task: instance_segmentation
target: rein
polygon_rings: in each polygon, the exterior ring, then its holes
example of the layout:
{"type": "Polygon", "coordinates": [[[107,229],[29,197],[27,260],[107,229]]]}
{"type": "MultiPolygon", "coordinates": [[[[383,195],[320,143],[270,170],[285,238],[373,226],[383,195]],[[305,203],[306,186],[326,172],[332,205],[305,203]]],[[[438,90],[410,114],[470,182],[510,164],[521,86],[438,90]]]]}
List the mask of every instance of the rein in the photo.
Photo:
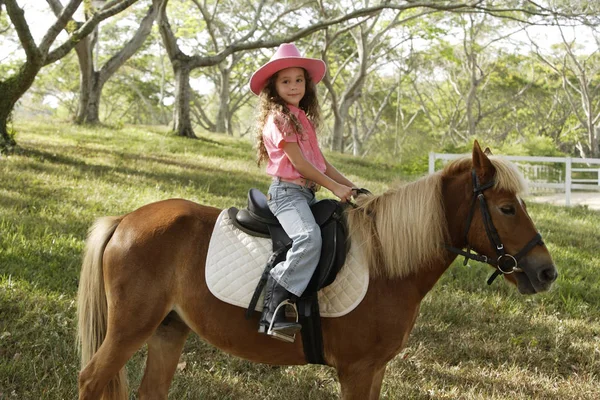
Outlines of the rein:
{"type": "Polygon", "coordinates": [[[538,232],[516,255],[507,254],[496,229],[492,221],[491,215],[483,192],[495,185],[495,179],[481,186],[474,168],[472,171],[473,191],[474,195],[471,201],[464,237],[467,244],[466,251],[449,245],[445,245],[446,249],[459,255],[464,256],[464,261],[463,265],[467,265],[469,259],[489,264],[497,268],[487,281],[487,285],[491,285],[496,278],[502,274],[506,275],[511,274],[516,271],[523,272],[518,266],[518,261],[537,245],[544,245],[541,236],[538,232]],[[471,251],[471,246],[468,242],[468,235],[475,210],[477,201],[479,204],[480,211],[482,215],[487,236],[496,252],[497,258],[495,259],[471,251]]]}
{"type": "MultiPolygon", "coordinates": [[[[372,194],[368,189],[364,188],[352,187],[352,190],[357,192],[356,198],[357,196],[362,194],[369,195],[371,196],[372,194]]],[[[357,208],[358,207],[356,203],[354,201],[350,200],[346,202],[346,203],[353,208],[357,208]]]]}

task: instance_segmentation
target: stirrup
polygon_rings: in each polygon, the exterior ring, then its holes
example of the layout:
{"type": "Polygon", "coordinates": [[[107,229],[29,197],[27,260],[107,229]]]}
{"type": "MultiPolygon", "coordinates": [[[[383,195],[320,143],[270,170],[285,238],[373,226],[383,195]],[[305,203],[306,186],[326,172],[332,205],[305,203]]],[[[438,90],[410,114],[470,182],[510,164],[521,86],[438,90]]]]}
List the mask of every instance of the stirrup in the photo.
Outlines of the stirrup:
{"type": "MultiPolygon", "coordinates": [[[[296,324],[299,321],[297,308],[295,303],[291,302],[288,298],[279,304],[276,308],[273,314],[273,318],[272,318],[268,328],[266,334],[276,339],[281,340],[285,342],[292,343],[295,341],[296,333],[292,335],[283,332],[273,331],[273,325],[275,321],[275,316],[281,307],[288,305],[292,306],[296,315],[296,324]]],[[[259,333],[264,333],[264,327],[262,324],[259,328],[259,333]]]]}

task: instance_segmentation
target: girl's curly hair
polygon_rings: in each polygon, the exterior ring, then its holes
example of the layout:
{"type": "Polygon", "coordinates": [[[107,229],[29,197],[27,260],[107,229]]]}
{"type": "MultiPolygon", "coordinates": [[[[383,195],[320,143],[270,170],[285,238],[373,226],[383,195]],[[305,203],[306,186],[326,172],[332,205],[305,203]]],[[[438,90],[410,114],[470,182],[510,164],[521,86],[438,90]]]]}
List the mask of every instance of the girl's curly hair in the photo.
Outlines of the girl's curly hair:
{"type": "MultiPolygon", "coordinates": [[[[268,154],[263,142],[263,129],[271,113],[275,116],[275,122],[280,129],[285,134],[293,134],[302,135],[303,131],[302,127],[299,121],[290,111],[286,103],[278,94],[276,90],[276,80],[279,73],[275,73],[269,79],[259,95],[259,111],[257,121],[256,139],[257,163],[259,165],[264,161],[268,160],[268,154]],[[293,129],[284,129],[290,127],[293,129]]],[[[316,86],[307,71],[303,69],[306,85],[305,90],[305,94],[299,103],[299,108],[303,110],[316,131],[320,124],[321,120],[320,109],[317,95],[316,86]]]]}

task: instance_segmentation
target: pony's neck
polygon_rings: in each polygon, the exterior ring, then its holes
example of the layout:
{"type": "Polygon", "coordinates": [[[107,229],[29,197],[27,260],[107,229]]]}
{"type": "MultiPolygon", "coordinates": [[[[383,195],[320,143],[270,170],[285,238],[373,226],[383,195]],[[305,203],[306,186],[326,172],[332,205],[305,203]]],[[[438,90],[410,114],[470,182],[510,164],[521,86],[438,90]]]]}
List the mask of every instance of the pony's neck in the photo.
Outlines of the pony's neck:
{"type": "MultiPolygon", "coordinates": [[[[467,244],[464,235],[471,199],[467,197],[471,194],[470,185],[470,180],[466,179],[464,174],[459,176],[442,177],[442,193],[441,200],[443,200],[445,220],[447,227],[448,242],[446,244],[459,248],[464,248],[467,244]]],[[[443,249],[443,253],[440,257],[435,259],[428,267],[420,269],[416,274],[416,278],[413,283],[417,286],[420,294],[424,297],[433,287],[456,258],[456,254],[443,249]]]]}
{"type": "Polygon", "coordinates": [[[359,243],[364,249],[365,259],[369,266],[372,276],[384,277],[389,279],[402,278],[417,274],[420,270],[429,270],[431,266],[443,261],[445,254],[444,245],[449,239],[446,229],[447,222],[443,207],[442,174],[434,174],[400,187],[392,189],[381,195],[365,198],[359,201],[359,206],[348,212],[348,221],[353,243],[359,243]]]}

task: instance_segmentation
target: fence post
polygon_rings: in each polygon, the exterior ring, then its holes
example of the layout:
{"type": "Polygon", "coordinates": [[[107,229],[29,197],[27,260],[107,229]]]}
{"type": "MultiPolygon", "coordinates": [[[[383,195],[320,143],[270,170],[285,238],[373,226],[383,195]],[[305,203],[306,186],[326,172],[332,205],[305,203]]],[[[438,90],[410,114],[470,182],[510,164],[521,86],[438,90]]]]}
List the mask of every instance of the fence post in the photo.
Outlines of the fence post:
{"type": "Polygon", "coordinates": [[[565,185],[565,205],[570,207],[571,197],[572,174],[572,162],[571,157],[567,157],[566,160],[566,164],[565,185]]]}
{"type": "Polygon", "coordinates": [[[429,152],[429,173],[430,175],[434,173],[435,171],[435,153],[433,152],[429,152]]]}

